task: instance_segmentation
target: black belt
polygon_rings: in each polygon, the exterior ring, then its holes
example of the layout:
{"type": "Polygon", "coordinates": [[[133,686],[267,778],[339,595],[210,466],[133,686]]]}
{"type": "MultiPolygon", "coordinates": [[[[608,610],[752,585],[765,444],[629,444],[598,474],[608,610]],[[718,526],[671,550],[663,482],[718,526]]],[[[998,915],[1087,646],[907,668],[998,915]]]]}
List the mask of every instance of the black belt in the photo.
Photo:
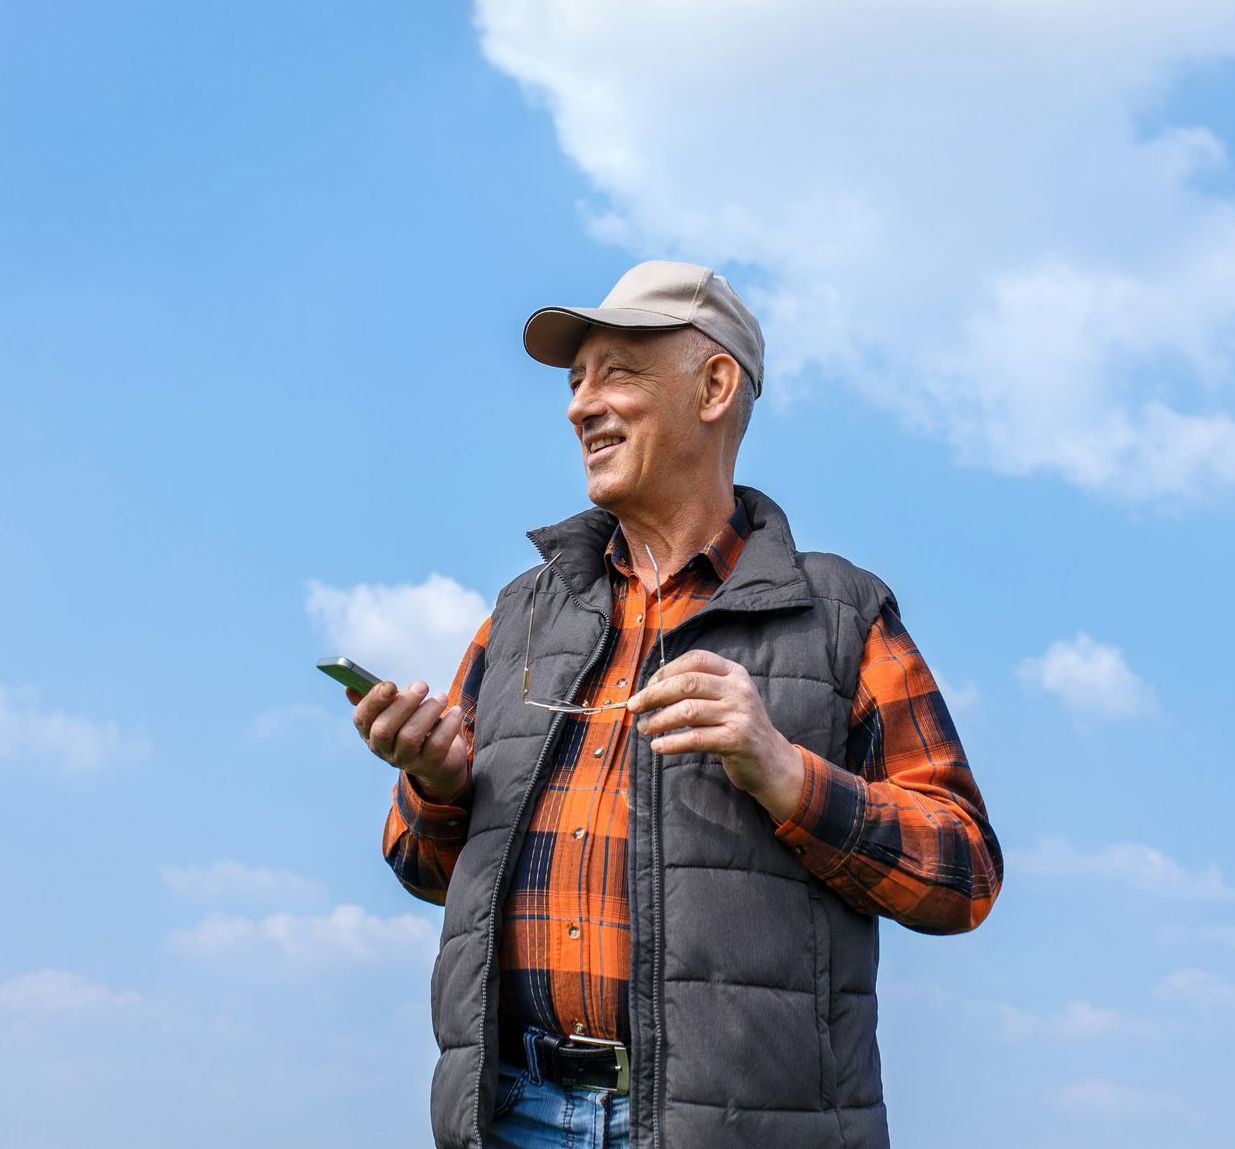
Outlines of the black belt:
{"type": "Polygon", "coordinates": [[[629,1090],[629,1055],[623,1044],[602,1039],[576,1036],[564,1037],[533,1030],[525,1030],[517,1025],[503,1022],[499,1028],[499,1053],[503,1060],[520,1068],[527,1068],[540,1078],[563,1086],[610,1090],[618,1094],[627,1094],[629,1090]],[[528,1049],[529,1043],[535,1064],[529,1066],[528,1049]],[[530,1034],[530,1043],[524,1040],[530,1034]]]}

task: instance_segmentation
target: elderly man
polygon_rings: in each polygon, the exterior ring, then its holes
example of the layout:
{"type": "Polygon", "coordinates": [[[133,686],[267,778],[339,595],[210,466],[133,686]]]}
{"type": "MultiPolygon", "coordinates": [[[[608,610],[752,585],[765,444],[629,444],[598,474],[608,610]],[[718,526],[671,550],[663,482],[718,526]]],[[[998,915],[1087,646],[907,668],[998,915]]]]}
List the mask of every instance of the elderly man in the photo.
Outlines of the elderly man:
{"type": "Polygon", "coordinates": [[[988,914],[1002,878],[1000,851],[946,707],[883,582],[834,555],[797,552],[782,510],[758,490],[733,486],[735,457],[763,379],[763,339],[756,319],[722,277],[696,265],[655,261],[632,268],[598,308],[544,308],[529,318],[523,342],[535,359],[570,371],[568,418],[579,441],[591,510],[530,535],[544,561],[506,586],[468,651],[449,694],[385,683],[355,705],[355,724],[372,751],[401,770],[383,839],[386,858],[414,896],[446,904],[441,946],[432,981],[434,1030],[442,1053],[433,1078],[432,1127],[442,1149],[635,1145],[644,1149],[865,1149],[888,1144],[876,1040],[877,914],[930,934],[971,930],[988,914]]]}

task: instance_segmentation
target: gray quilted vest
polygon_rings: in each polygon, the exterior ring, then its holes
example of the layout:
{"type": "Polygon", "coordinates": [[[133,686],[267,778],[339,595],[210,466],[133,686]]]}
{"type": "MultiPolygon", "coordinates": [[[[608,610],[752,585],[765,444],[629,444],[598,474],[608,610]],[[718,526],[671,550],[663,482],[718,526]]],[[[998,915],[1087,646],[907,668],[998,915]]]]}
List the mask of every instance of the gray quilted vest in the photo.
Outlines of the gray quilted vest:
{"type": "MultiPolygon", "coordinates": [[[[631,921],[631,1145],[640,1149],[871,1149],[889,1144],[876,1041],[877,919],[848,908],[775,839],[768,813],[729,783],[717,759],[704,755],[657,756],[634,734],[627,871],[631,921]]],[[[432,1124],[439,1149],[481,1149],[496,1093],[498,954],[504,900],[536,797],[545,780],[563,717],[520,703],[531,571],[517,578],[498,595],[476,714],[473,807],[468,838],[451,880],[432,988],[434,1032],[442,1052],[433,1079],[432,1124]]],[[[738,487],[754,528],[731,575],[701,612],[665,636],[669,660],[692,648],[708,649],[745,666],[760,689],[774,724],[786,737],[837,763],[844,763],[848,719],[867,629],[892,594],[877,578],[834,555],[797,553],[781,508],[757,490],[738,487]]],[[[530,536],[544,557],[562,554],[539,590],[533,664],[539,693],[571,699],[587,673],[607,655],[611,593],[602,553],[616,523],[611,514],[593,509],[530,536]]]]}

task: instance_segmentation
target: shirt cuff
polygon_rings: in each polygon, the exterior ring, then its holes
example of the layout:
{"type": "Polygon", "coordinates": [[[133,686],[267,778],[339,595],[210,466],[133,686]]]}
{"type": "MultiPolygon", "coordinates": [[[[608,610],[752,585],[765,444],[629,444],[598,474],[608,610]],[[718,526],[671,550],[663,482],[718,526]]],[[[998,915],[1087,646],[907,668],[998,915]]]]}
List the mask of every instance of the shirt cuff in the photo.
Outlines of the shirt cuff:
{"type": "Polygon", "coordinates": [[[796,746],[803,760],[804,780],[798,809],[775,830],[776,837],[785,844],[816,877],[825,878],[841,868],[857,843],[865,820],[867,793],[866,783],[861,777],[833,764],[801,746],[796,746]]]}
{"type": "Polygon", "coordinates": [[[422,795],[410,775],[403,773],[395,786],[394,795],[399,814],[412,836],[441,844],[451,844],[465,840],[470,814],[471,792],[470,778],[464,789],[447,803],[433,802],[422,795]]]}

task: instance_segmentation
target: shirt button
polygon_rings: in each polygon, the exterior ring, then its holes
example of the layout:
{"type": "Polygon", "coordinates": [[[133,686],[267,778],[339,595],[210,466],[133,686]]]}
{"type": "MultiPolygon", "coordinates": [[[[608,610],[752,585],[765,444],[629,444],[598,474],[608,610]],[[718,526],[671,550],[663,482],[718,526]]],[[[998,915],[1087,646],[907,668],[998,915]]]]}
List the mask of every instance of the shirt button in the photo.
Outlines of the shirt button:
{"type": "Polygon", "coordinates": [[[577,939],[581,933],[580,929],[577,925],[571,924],[567,930],[568,936],[573,939],[577,939]]]}
{"type": "Polygon", "coordinates": [[[799,844],[794,846],[793,849],[795,854],[800,857],[805,855],[806,851],[805,846],[799,844]]]}
{"type": "Polygon", "coordinates": [[[585,829],[582,827],[577,827],[573,832],[573,837],[578,840],[583,838],[585,834],[585,829]]]}
{"type": "Polygon", "coordinates": [[[639,614],[636,618],[636,623],[642,623],[644,619],[644,614],[639,614]]]}
{"type": "Polygon", "coordinates": [[[593,756],[596,758],[602,758],[604,751],[604,747],[597,747],[593,752],[593,756]]]}
{"type": "Polygon", "coordinates": [[[580,1021],[576,1021],[573,1026],[573,1030],[576,1035],[581,1035],[585,1033],[585,1029],[584,1024],[580,1021]]]}
{"type": "Polygon", "coordinates": [[[616,685],[619,687],[625,687],[628,683],[627,678],[623,677],[618,680],[616,685]]]}

